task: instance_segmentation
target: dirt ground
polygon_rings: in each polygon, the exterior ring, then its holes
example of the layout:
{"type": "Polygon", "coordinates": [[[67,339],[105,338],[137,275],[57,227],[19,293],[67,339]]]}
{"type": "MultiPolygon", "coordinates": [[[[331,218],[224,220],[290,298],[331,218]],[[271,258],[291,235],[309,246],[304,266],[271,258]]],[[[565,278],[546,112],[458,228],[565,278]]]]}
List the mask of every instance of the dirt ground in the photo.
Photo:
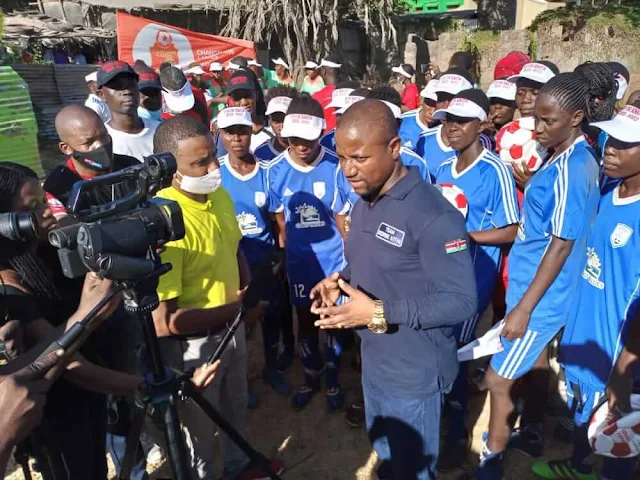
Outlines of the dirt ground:
{"type": "MultiPolygon", "coordinates": [[[[263,360],[260,330],[255,330],[249,341],[249,361],[250,383],[258,397],[258,408],[249,411],[246,437],[254,447],[268,456],[283,459],[286,470],[281,478],[295,480],[375,480],[376,455],[371,450],[364,428],[351,428],[345,422],[343,413],[328,414],[324,394],[318,394],[307,408],[300,412],[292,411],[289,399],[276,394],[262,379],[260,375],[263,360]]],[[[468,424],[473,426],[473,442],[468,464],[455,472],[439,476],[442,480],[456,480],[477,462],[477,455],[481,448],[482,436],[488,425],[488,404],[485,393],[480,393],[472,398],[468,414],[468,424]]],[[[348,401],[356,400],[360,393],[359,376],[350,363],[355,352],[355,348],[346,352],[341,369],[341,383],[346,393],[348,401]]],[[[527,480],[537,478],[530,473],[531,459],[513,451],[507,456],[505,479],[527,480]]],[[[570,452],[568,447],[553,440],[552,433],[556,421],[549,417],[546,424],[547,440],[546,450],[548,458],[565,458],[570,452]]],[[[300,363],[297,359],[287,373],[287,377],[294,386],[298,386],[302,376],[300,363]]],[[[165,464],[151,468],[153,480],[171,478],[169,467],[165,464]]],[[[13,466],[6,478],[10,480],[23,480],[23,474],[13,466]]],[[[36,474],[35,479],[41,478],[36,474]]]]}

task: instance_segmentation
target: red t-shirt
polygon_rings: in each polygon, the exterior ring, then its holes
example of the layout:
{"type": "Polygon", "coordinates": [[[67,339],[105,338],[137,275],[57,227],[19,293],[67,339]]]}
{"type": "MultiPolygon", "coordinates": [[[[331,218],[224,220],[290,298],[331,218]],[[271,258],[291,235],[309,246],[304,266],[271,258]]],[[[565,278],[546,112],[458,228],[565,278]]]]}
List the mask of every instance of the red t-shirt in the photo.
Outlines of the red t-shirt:
{"type": "Polygon", "coordinates": [[[420,103],[419,96],[419,92],[417,87],[415,83],[410,83],[406,85],[406,86],[402,94],[402,104],[409,108],[410,110],[414,110],[418,108],[420,103]]]}
{"type": "Polygon", "coordinates": [[[332,99],[332,95],[337,86],[334,85],[328,85],[311,96],[318,101],[323,108],[324,112],[324,116],[326,124],[326,130],[327,132],[335,128],[336,123],[337,119],[335,115],[335,108],[325,108],[330,104],[332,99]]]}

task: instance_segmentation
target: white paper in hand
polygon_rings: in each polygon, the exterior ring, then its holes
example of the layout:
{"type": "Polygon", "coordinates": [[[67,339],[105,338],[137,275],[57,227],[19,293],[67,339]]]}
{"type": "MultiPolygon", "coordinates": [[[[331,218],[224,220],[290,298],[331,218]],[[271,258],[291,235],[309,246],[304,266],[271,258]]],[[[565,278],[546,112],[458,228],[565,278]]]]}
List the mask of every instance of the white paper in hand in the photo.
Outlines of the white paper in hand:
{"type": "Polygon", "coordinates": [[[502,320],[494,326],[482,337],[462,347],[458,351],[458,361],[463,362],[489,356],[501,351],[505,348],[502,344],[500,335],[505,324],[504,320],[502,320]]]}

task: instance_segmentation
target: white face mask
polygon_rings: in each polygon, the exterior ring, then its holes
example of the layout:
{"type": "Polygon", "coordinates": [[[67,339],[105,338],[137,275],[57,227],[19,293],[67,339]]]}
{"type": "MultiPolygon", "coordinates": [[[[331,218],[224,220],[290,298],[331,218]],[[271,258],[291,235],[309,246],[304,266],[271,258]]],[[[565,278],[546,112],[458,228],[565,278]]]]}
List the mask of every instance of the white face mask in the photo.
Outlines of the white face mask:
{"type": "Polygon", "coordinates": [[[222,180],[220,170],[221,169],[218,168],[201,177],[191,177],[178,172],[180,184],[180,188],[184,191],[194,194],[207,194],[215,192],[221,185],[222,180]]]}

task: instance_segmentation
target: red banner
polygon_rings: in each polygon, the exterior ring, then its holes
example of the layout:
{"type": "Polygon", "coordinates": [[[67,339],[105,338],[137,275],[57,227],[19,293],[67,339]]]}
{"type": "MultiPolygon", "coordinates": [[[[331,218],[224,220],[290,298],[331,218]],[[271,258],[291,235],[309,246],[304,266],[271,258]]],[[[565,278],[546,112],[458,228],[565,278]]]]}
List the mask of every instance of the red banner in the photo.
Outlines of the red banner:
{"type": "Polygon", "coordinates": [[[256,55],[254,42],[195,32],[134,16],[117,11],[117,29],[118,55],[119,59],[132,64],[137,60],[141,60],[156,70],[164,62],[170,62],[181,67],[185,67],[194,62],[199,62],[207,72],[211,62],[225,63],[237,56],[242,56],[255,59],[256,55]]]}

